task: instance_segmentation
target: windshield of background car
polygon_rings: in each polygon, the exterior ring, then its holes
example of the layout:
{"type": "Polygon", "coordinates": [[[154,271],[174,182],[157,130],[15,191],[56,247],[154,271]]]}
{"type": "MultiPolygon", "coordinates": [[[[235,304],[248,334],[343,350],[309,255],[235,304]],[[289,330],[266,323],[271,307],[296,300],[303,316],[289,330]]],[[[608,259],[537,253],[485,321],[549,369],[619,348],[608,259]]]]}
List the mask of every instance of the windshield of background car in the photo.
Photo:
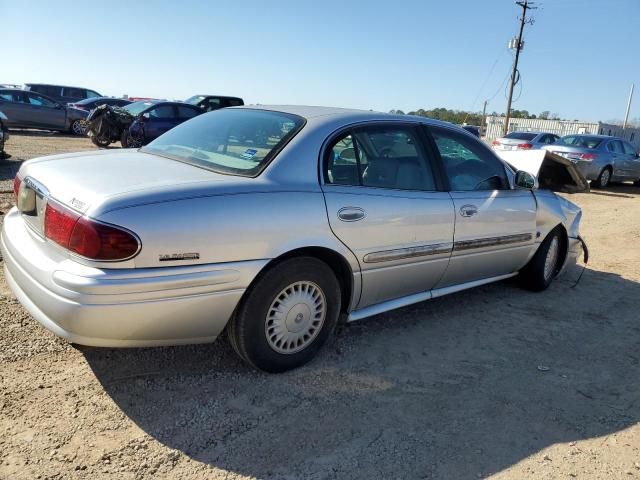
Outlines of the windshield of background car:
{"type": "Polygon", "coordinates": [[[130,113],[131,115],[136,116],[138,115],[148,108],[155,104],[151,102],[140,101],[142,102],[135,102],[130,104],[123,107],[123,109],[130,113]]]}
{"type": "Polygon", "coordinates": [[[197,117],[169,131],[145,147],[141,151],[157,154],[203,167],[218,172],[246,176],[256,176],[268,164],[271,159],[304,125],[304,119],[295,115],[275,111],[244,109],[221,109],[197,117]]]}
{"type": "Polygon", "coordinates": [[[558,141],[555,143],[569,146],[585,148],[594,149],[598,147],[602,141],[600,138],[594,137],[568,136],[558,139],[558,141]]]}
{"type": "Polygon", "coordinates": [[[199,102],[205,98],[203,95],[195,95],[185,100],[185,103],[194,104],[194,105],[199,103],[199,102]]]}
{"type": "Polygon", "coordinates": [[[535,133],[517,132],[511,132],[505,136],[505,138],[521,140],[524,140],[528,141],[533,139],[536,135],[535,133]]]}

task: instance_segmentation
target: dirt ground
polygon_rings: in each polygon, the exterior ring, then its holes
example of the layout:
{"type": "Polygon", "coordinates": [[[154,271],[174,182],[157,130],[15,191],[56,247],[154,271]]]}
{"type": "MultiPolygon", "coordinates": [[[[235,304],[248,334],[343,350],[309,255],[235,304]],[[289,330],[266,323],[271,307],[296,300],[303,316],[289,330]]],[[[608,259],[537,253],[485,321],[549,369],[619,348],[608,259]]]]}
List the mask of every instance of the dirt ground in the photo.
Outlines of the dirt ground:
{"type": "MultiPolygon", "coordinates": [[[[569,197],[584,209],[582,231],[591,250],[591,260],[578,286],[574,284],[580,269],[574,269],[541,294],[526,292],[507,281],[412,306],[340,328],[315,361],[303,368],[281,375],[265,375],[245,367],[222,339],[211,345],[146,349],[75,348],[41,328],[14,299],[0,273],[0,479],[94,479],[98,478],[221,479],[370,479],[375,478],[472,479],[489,477],[497,479],[640,479],[640,189],[619,184],[608,189],[569,197]]],[[[39,155],[94,148],[88,140],[53,134],[14,134],[6,148],[13,158],[0,163],[0,190],[8,190],[20,161],[39,155]]],[[[12,195],[0,193],[0,210],[8,210],[12,195]]]]}

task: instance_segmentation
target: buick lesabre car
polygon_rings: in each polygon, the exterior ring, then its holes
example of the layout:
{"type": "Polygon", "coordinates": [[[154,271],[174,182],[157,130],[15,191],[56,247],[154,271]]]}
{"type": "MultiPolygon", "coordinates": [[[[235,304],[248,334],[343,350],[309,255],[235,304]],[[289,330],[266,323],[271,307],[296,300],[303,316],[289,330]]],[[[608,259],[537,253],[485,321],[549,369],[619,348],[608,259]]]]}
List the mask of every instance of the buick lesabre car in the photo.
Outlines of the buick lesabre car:
{"type": "Polygon", "coordinates": [[[25,161],[14,181],[17,204],[6,216],[1,238],[7,282],[25,308],[46,328],[70,341],[91,346],[132,347],[211,342],[225,330],[235,350],[250,365],[273,373],[303,365],[317,353],[340,319],[357,320],[417,302],[515,276],[530,290],[541,291],[584,251],[579,234],[580,208],[550,190],[576,191],[587,185],[568,160],[558,157],[559,165],[543,167],[537,180],[531,172],[516,171],[497,157],[491,149],[457,126],[424,118],[318,107],[233,107],[201,115],[169,131],[142,149],[64,154],[25,161]],[[544,173],[559,171],[555,178],[542,179],[544,173]]]}

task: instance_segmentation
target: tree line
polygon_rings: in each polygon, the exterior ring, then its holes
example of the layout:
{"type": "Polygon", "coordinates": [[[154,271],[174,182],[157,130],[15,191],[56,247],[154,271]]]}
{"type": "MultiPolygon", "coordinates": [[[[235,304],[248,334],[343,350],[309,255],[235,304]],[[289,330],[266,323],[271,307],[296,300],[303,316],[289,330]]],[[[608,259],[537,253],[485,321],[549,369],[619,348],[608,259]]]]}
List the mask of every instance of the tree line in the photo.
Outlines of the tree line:
{"type": "MultiPolygon", "coordinates": [[[[452,110],[440,107],[428,110],[422,109],[407,112],[407,114],[427,117],[444,121],[456,124],[480,125],[483,120],[481,112],[471,112],[460,110],[452,110]]],[[[560,120],[559,114],[548,111],[544,111],[538,114],[532,114],[526,110],[512,110],[511,118],[546,119],[560,120]]],[[[401,110],[389,110],[393,114],[406,114],[401,110]]],[[[494,111],[489,115],[497,116],[504,115],[494,111]]]]}

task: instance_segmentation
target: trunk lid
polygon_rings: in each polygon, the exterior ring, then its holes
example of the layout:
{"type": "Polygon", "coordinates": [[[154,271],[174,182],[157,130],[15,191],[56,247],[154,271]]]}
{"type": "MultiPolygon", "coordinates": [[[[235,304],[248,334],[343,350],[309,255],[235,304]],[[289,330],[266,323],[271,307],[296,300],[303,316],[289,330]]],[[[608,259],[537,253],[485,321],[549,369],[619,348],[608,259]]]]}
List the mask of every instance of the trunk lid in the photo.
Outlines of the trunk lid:
{"type": "Polygon", "coordinates": [[[206,194],[214,187],[216,192],[246,184],[255,179],[219,174],[181,162],[151,154],[130,150],[110,151],[104,150],[97,152],[86,152],[43,157],[25,162],[19,173],[25,187],[35,192],[37,207],[27,220],[37,231],[42,232],[44,209],[47,199],[52,198],[84,214],[96,217],[102,212],[143,203],[155,202],[206,194]]]}

